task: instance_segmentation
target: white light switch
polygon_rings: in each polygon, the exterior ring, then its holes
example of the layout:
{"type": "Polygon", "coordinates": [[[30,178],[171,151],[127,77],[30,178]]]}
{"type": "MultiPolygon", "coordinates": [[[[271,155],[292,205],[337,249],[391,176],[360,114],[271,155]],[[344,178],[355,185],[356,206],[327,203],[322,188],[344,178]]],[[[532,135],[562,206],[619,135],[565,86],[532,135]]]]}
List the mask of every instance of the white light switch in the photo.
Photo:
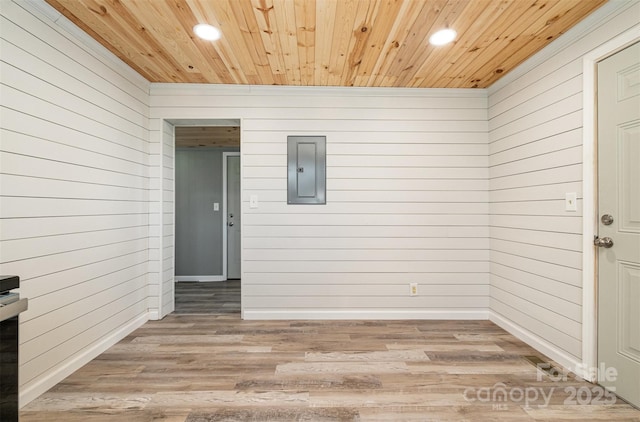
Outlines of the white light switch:
{"type": "Polygon", "coordinates": [[[217,203],[214,203],[214,211],[219,211],[219,203],[215,202],[217,203]]]}
{"type": "Polygon", "coordinates": [[[250,195],[249,202],[249,207],[252,208],[258,208],[258,196],[256,195],[250,195]]]}
{"type": "Polygon", "coordinates": [[[565,210],[568,211],[577,211],[577,194],[574,192],[569,192],[565,194],[565,210]]]}

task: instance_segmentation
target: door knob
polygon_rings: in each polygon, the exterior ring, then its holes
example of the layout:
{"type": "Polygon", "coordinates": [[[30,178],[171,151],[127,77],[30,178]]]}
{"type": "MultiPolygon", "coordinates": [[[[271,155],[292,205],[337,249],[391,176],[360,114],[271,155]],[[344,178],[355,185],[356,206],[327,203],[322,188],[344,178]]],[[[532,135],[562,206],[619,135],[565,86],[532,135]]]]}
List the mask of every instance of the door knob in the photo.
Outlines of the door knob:
{"type": "Polygon", "coordinates": [[[230,222],[227,224],[231,227],[234,226],[234,222],[230,222]]]}
{"type": "Polygon", "coordinates": [[[594,245],[599,247],[610,248],[614,245],[613,241],[610,237],[606,237],[600,238],[596,236],[594,239],[594,245]]]}

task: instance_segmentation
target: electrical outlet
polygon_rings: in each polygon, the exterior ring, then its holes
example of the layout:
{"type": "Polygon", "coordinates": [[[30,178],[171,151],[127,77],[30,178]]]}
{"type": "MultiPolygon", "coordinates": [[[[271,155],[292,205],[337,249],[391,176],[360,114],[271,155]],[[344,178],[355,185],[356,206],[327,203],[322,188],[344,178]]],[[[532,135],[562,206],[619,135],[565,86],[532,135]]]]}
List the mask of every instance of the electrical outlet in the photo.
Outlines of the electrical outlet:
{"type": "Polygon", "coordinates": [[[410,296],[417,296],[418,294],[418,283],[410,283],[410,296]]]}

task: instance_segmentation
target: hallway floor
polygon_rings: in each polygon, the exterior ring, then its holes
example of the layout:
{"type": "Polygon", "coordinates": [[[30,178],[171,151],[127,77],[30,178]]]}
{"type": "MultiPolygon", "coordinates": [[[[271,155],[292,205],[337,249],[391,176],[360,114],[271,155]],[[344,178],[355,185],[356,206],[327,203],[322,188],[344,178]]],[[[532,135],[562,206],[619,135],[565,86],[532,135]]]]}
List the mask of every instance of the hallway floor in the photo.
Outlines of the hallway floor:
{"type": "Polygon", "coordinates": [[[242,321],[236,313],[222,312],[216,315],[171,314],[162,320],[149,322],[24,408],[21,414],[21,422],[48,421],[128,421],[207,422],[220,421],[516,421],[640,421],[640,412],[622,401],[602,395],[598,387],[576,379],[572,374],[555,374],[536,369],[535,362],[546,358],[489,321],[242,321]]]}
{"type": "Polygon", "coordinates": [[[240,314],[240,280],[229,280],[221,282],[179,282],[175,283],[175,309],[174,313],[179,314],[240,314]]]}

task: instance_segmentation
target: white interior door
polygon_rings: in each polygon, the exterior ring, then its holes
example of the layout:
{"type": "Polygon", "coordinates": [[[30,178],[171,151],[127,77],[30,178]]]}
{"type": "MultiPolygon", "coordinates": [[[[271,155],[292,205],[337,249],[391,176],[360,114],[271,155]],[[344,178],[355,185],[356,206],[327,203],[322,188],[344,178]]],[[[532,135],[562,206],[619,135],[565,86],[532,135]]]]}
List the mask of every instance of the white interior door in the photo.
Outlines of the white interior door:
{"type": "Polygon", "coordinates": [[[226,167],[227,171],[227,208],[227,279],[240,279],[241,275],[241,209],[240,186],[240,159],[239,155],[230,155],[226,155],[227,165],[226,167]]]}
{"type": "Polygon", "coordinates": [[[636,406],[640,406],[640,43],[637,43],[598,63],[598,207],[599,211],[598,236],[594,242],[599,247],[598,256],[598,357],[599,367],[615,368],[615,372],[600,371],[599,382],[636,406]]]}

